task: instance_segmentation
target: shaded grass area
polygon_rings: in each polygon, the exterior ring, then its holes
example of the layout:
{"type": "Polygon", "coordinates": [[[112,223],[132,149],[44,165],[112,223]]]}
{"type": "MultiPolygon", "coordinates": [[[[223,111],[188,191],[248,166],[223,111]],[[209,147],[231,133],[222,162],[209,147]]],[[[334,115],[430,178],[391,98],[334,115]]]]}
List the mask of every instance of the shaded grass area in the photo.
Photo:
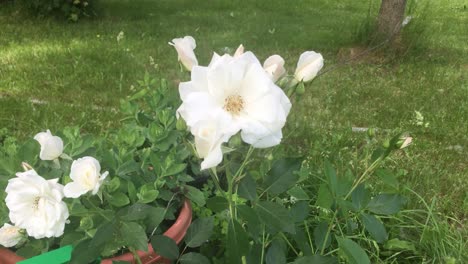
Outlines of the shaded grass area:
{"type": "MultiPolygon", "coordinates": [[[[335,1],[315,0],[285,1],[206,1],[166,0],[160,1],[100,0],[99,17],[85,19],[76,24],[50,19],[26,18],[7,2],[0,9],[0,126],[20,137],[30,136],[44,129],[56,130],[64,126],[77,125],[87,132],[98,133],[119,125],[118,102],[131,93],[131,85],[143,77],[145,71],[167,78],[174,84],[182,78],[177,66],[175,50],[166,43],[173,38],[192,34],[197,41],[196,53],[201,65],[207,64],[213,52],[233,52],[240,43],[256,53],[261,60],[275,53],[284,56],[290,73],[294,70],[297,57],[305,50],[316,50],[324,55],[327,68],[340,63],[347,48],[356,47],[361,32],[367,32],[378,10],[378,1],[335,1]],[[116,38],[121,31],[125,37],[119,42],[116,38]]],[[[398,56],[389,51],[381,50],[336,68],[319,77],[309,86],[306,95],[295,105],[286,134],[290,133],[291,151],[304,153],[317,161],[329,156],[336,163],[347,163],[352,157],[352,149],[363,140],[363,135],[350,132],[352,127],[374,127],[396,131],[409,131],[415,139],[415,144],[387,165],[401,168],[403,181],[429,201],[433,201],[439,211],[464,223],[468,210],[467,184],[468,138],[468,13],[463,0],[449,1],[409,1],[408,14],[414,18],[404,29],[398,56]],[[416,110],[424,116],[424,125],[417,125],[416,110]]],[[[386,138],[387,132],[380,132],[379,137],[386,138]]],[[[422,205],[417,199],[412,204],[422,205]]],[[[453,227],[460,228],[458,222],[453,227]]]]}

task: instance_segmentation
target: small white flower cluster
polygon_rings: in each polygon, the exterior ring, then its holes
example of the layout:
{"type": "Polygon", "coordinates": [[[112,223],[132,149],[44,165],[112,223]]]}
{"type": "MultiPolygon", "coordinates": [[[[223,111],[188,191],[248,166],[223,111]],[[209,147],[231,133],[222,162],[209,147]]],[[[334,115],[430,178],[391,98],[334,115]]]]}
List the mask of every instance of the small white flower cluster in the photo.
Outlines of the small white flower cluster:
{"type": "MultiPolygon", "coordinates": [[[[284,66],[285,60],[280,55],[273,55],[266,59],[263,66],[252,52],[244,52],[244,48],[241,44],[233,56],[226,54],[221,56],[214,53],[209,66],[199,66],[194,51],[196,47],[195,39],[189,35],[185,37],[173,39],[169,44],[175,47],[178,54],[178,59],[191,74],[191,80],[187,82],[180,82],[179,89],[182,104],[177,111],[178,116],[183,118],[195,138],[195,144],[199,157],[204,159],[201,165],[201,169],[206,169],[214,167],[221,163],[223,156],[221,145],[229,140],[234,135],[240,131],[242,140],[256,148],[267,148],[279,144],[282,138],[282,129],[291,108],[291,102],[282,89],[274,83],[286,74],[284,66]]],[[[307,51],[300,56],[294,76],[294,84],[311,81],[323,66],[323,59],[322,55],[313,51],[307,51]]]]}
{"type": "MultiPolygon", "coordinates": [[[[10,247],[14,246],[21,241],[24,237],[22,230],[24,229],[28,235],[38,239],[49,237],[59,237],[63,235],[64,230],[69,214],[67,206],[63,199],[64,197],[71,198],[76,198],[90,191],[93,195],[97,193],[108,172],[100,173],[101,168],[99,163],[94,157],[84,157],[73,161],[71,168],[70,177],[72,181],[64,186],[58,182],[59,179],[46,180],[27,164],[23,162],[23,166],[26,171],[16,173],[17,177],[9,180],[5,191],[7,194],[5,201],[9,211],[9,219],[14,225],[5,224],[0,230],[0,244],[6,247],[10,247]]],[[[63,154],[63,142],[61,138],[53,135],[48,131],[39,133],[33,138],[38,141],[41,146],[39,157],[43,160],[56,160],[63,154]]]]}

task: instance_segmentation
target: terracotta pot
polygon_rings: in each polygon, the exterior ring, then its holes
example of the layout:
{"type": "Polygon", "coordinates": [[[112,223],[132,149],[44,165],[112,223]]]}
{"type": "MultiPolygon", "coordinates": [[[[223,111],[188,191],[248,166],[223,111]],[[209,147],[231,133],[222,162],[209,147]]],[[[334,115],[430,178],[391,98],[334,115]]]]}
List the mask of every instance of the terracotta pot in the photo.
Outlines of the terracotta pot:
{"type": "MultiPolygon", "coordinates": [[[[192,217],[192,212],[191,205],[189,200],[185,200],[182,207],[178,217],[174,223],[163,235],[170,237],[178,244],[182,241],[191,223],[192,217]]],[[[159,263],[169,263],[171,262],[156,254],[152,248],[151,244],[148,244],[149,250],[148,252],[138,251],[138,255],[144,264],[159,263]]],[[[14,264],[24,259],[8,249],[4,248],[0,248],[0,264],[14,264]]],[[[100,264],[112,264],[112,261],[127,261],[132,263],[136,263],[133,257],[133,254],[129,252],[119,256],[102,260],[100,264]]]]}

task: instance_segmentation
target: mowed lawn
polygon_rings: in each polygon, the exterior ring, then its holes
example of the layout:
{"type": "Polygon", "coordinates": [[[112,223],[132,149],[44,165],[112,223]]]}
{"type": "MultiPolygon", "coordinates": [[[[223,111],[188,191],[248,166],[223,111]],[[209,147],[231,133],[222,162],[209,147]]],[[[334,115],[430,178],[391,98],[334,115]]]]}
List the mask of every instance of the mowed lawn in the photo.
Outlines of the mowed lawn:
{"type": "MultiPolygon", "coordinates": [[[[286,60],[289,73],[293,73],[298,56],[305,50],[314,50],[324,55],[326,72],[305,88],[307,92],[294,107],[286,133],[291,135],[285,142],[312,159],[333,158],[335,163],[347,163],[343,158],[352,157],[353,149],[364,137],[363,133],[352,132],[352,127],[376,127],[381,139],[395,132],[408,131],[414,138],[414,145],[388,163],[399,170],[401,180],[422,196],[440,212],[459,221],[454,226],[463,230],[463,224],[468,214],[468,13],[465,0],[439,1],[409,1],[408,12],[413,18],[404,30],[396,52],[386,49],[379,49],[357,59],[348,60],[364,50],[368,42],[363,37],[369,30],[368,24],[377,14],[380,1],[275,0],[261,1],[115,0],[99,0],[98,17],[84,19],[75,24],[53,19],[26,18],[10,4],[4,2],[0,8],[0,126],[5,134],[27,137],[47,128],[53,131],[66,126],[81,126],[84,132],[99,133],[119,125],[119,102],[132,92],[132,86],[148,72],[152,75],[169,79],[177,92],[176,83],[187,77],[180,73],[175,50],[167,44],[172,38],[192,35],[197,41],[196,53],[201,65],[207,65],[214,50],[218,53],[233,52],[241,43],[263,60],[272,54],[279,54],[286,60]],[[119,32],[123,32],[123,38],[117,42],[119,32]],[[423,116],[418,119],[416,111],[423,116]]],[[[409,206],[420,206],[415,199],[409,206]]],[[[371,47],[379,44],[371,41],[371,47]]]]}

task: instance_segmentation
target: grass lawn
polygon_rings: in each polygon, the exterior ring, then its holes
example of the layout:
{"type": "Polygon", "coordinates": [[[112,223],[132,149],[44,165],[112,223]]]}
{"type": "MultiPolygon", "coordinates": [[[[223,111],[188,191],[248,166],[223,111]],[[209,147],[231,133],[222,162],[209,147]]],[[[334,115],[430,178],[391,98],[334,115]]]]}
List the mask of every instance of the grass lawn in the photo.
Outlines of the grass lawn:
{"type": "MultiPolygon", "coordinates": [[[[352,127],[376,127],[381,129],[379,135],[385,138],[387,131],[408,131],[414,138],[414,144],[402,155],[394,158],[388,165],[398,167],[403,182],[420,194],[441,213],[456,220],[451,222],[455,230],[463,230],[468,212],[468,12],[465,0],[439,1],[409,1],[408,14],[414,17],[403,33],[398,57],[389,51],[380,50],[347,64],[341,63],[352,52],[349,48],[362,47],[361,37],[367,30],[366,22],[377,14],[379,1],[330,1],[324,0],[270,1],[100,0],[98,18],[84,19],[75,24],[51,19],[26,19],[10,5],[3,3],[0,12],[0,128],[6,128],[6,133],[22,137],[29,136],[48,128],[53,131],[64,126],[79,125],[85,131],[97,133],[119,125],[118,102],[131,93],[131,86],[147,72],[169,79],[176,89],[179,76],[176,51],[166,43],[175,37],[190,35],[197,40],[196,54],[202,66],[209,62],[213,50],[219,53],[233,52],[241,42],[262,60],[272,54],[279,54],[285,58],[290,73],[294,71],[296,60],[304,50],[314,50],[324,55],[326,68],[340,65],[316,79],[307,89],[307,93],[295,106],[288,127],[291,137],[287,142],[316,160],[328,156],[336,163],[349,161],[339,158],[352,154],[352,150],[365,136],[361,133],[351,132],[352,127]],[[423,124],[418,124],[415,110],[424,116],[423,124]],[[118,32],[124,32],[124,38],[117,42],[118,32]]],[[[411,201],[413,207],[423,206],[415,199],[411,201]]]]}

